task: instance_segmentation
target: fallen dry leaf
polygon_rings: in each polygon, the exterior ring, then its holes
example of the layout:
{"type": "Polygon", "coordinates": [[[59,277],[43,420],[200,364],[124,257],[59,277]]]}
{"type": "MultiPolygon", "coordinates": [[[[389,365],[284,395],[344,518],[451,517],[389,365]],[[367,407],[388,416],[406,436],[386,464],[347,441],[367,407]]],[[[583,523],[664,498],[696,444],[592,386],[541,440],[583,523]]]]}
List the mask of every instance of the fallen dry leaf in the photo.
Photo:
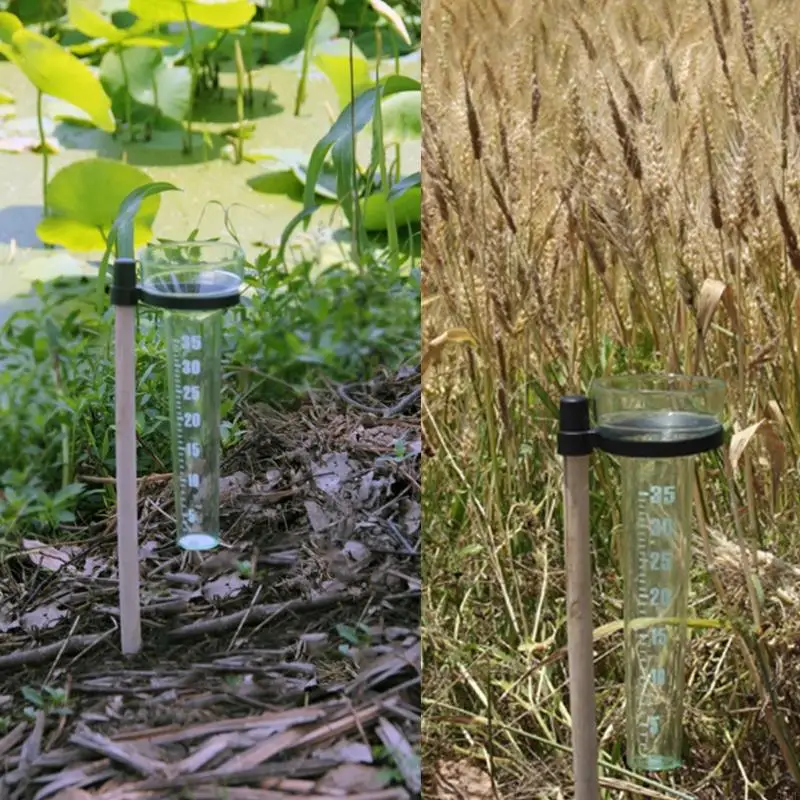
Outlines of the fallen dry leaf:
{"type": "Polygon", "coordinates": [[[321,532],[331,527],[332,521],[319,504],[314,501],[309,500],[304,503],[308,517],[309,523],[313,531],[317,533],[321,532]]]}
{"type": "Polygon", "coordinates": [[[311,468],[317,488],[329,495],[338,494],[343,484],[349,477],[353,470],[347,453],[338,452],[325,454],[319,463],[312,462],[311,468]]]}
{"type": "Polygon", "coordinates": [[[316,787],[317,791],[342,791],[352,793],[358,793],[374,791],[384,788],[390,781],[391,777],[386,770],[382,770],[359,763],[346,763],[338,766],[329,771],[317,783],[316,787]]]}
{"type": "Polygon", "coordinates": [[[250,581],[237,574],[222,576],[205,584],[202,590],[203,597],[210,602],[228,599],[236,596],[249,586],[250,581]]]}
{"type": "Polygon", "coordinates": [[[78,548],[57,548],[33,539],[23,539],[22,545],[32,563],[39,568],[52,572],[56,572],[65,567],[70,566],[78,548]]]}
{"type": "Polygon", "coordinates": [[[31,633],[48,629],[57,626],[67,615],[67,611],[54,604],[47,604],[39,607],[21,616],[20,621],[21,626],[26,632],[31,633]]]}
{"type": "Polygon", "coordinates": [[[373,757],[371,748],[366,744],[362,742],[348,741],[343,741],[330,748],[314,752],[313,757],[318,758],[329,759],[333,761],[341,761],[349,763],[358,763],[369,764],[373,763],[373,757]]]}
{"type": "Polygon", "coordinates": [[[355,562],[361,562],[367,560],[371,555],[371,554],[368,548],[360,542],[356,541],[347,541],[344,545],[342,550],[343,554],[351,559],[355,562]]]}

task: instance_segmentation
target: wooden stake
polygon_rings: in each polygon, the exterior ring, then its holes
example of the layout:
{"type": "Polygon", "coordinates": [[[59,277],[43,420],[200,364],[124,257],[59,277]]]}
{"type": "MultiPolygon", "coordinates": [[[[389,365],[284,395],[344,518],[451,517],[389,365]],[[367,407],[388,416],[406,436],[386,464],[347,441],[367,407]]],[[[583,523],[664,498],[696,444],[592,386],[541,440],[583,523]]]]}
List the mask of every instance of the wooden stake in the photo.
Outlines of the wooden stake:
{"type": "Polygon", "coordinates": [[[117,525],[121,648],[124,655],[137,654],[141,648],[141,627],[139,565],[135,398],[135,339],[136,305],[116,305],[115,323],[116,413],[116,454],[117,525]]]}
{"type": "Polygon", "coordinates": [[[575,800],[599,800],[598,751],[594,684],[591,553],[589,529],[589,455],[564,457],[565,554],[567,574],[567,623],[570,705],[575,791],[575,800]]]}

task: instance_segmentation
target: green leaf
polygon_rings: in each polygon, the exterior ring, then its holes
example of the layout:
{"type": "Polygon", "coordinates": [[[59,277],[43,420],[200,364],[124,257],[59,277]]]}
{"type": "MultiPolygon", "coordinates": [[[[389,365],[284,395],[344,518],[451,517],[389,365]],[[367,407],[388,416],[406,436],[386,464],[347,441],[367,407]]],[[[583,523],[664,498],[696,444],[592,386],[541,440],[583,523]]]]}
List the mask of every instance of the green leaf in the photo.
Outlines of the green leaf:
{"type": "Polygon", "coordinates": [[[15,103],[15,99],[14,95],[10,92],[4,89],[0,89],[0,104],[11,104],[15,103]]]}
{"type": "Polygon", "coordinates": [[[69,0],[67,15],[69,24],[91,41],[71,46],[69,50],[79,55],[88,54],[112,44],[122,44],[126,46],[147,46],[160,48],[170,45],[166,40],[142,35],[151,32],[156,23],[146,20],[136,20],[129,27],[120,28],[104,15],[104,0],[69,0]]]}
{"type": "Polygon", "coordinates": [[[176,186],[167,182],[153,182],[136,187],[125,197],[120,206],[111,228],[98,272],[97,285],[97,309],[102,309],[104,304],[106,276],[112,249],[116,248],[116,254],[118,258],[135,258],[136,226],[136,216],[140,211],[142,202],[148,197],[152,197],[167,191],[180,191],[176,186]]]}
{"type": "Polygon", "coordinates": [[[120,52],[109,51],[103,58],[100,69],[101,79],[111,94],[115,95],[126,90],[126,73],[128,82],[127,89],[133,99],[145,106],[157,108],[164,117],[182,122],[188,113],[191,100],[191,72],[188,67],[168,66],[159,50],[148,48],[131,48],[120,52]]]}
{"type": "Polygon", "coordinates": [[[0,12],[0,42],[11,45],[13,34],[20,30],[24,27],[21,21],[14,14],[7,12],[0,12]]]}
{"type": "Polygon", "coordinates": [[[291,26],[285,23],[281,23],[276,21],[251,21],[249,24],[250,29],[255,33],[266,34],[270,34],[287,35],[291,33],[291,26]]]}
{"type": "Polygon", "coordinates": [[[309,207],[314,201],[313,189],[329,151],[338,143],[351,141],[372,119],[376,99],[407,91],[419,91],[421,87],[418,81],[404,76],[392,75],[377,86],[361,94],[352,105],[345,108],[326,135],[316,144],[309,161],[308,178],[304,195],[304,204],[309,207]]]}
{"type": "Polygon", "coordinates": [[[130,234],[131,226],[134,222],[142,207],[143,202],[147,199],[168,191],[182,191],[172,183],[162,181],[149,183],[134,188],[123,200],[112,225],[112,234],[119,246],[119,256],[133,258],[132,246],[133,238],[130,234]]]}
{"type": "Polygon", "coordinates": [[[52,97],[46,97],[43,106],[43,113],[50,119],[54,121],[63,121],[68,122],[74,125],[94,127],[90,115],[83,110],[66,101],[52,97]]]}
{"type": "Polygon", "coordinates": [[[388,194],[388,199],[392,201],[404,195],[410,190],[421,187],[421,173],[417,172],[409,175],[392,185],[388,194]]]}
{"type": "Polygon", "coordinates": [[[419,141],[422,136],[422,129],[421,106],[422,95],[421,91],[408,91],[395,94],[384,98],[381,104],[382,124],[384,144],[401,144],[411,141],[419,141]]]}
{"type": "MultiPolygon", "coordinates": [[[[314,13],[315,4],[303,6],[287,15],[284,22],[289,25],[290,33],[286,34],[266,34],[266,49],[267,57],[270,63],[277,64],[293,59],[303,50],[306,42],[306,35],[314,13]]],[[[312,49],[325,42],[338,36],[340,29],[340,24],[336,13],[330,7],[325,7],[314,30],[312,49]]]]}
{"type": "Polygon", "coordinates": [[[255,14],[256,6],[247,0],[130,0],[129,10],[142,19],[157,23],[184,22],[187,16],[191,22],[219,29],[234,29],[248,24],[255,14]]]}
{"type": "Polygon", "coordinates": [[[43,697],[39,691],[29,686],[23,686],[21,692],[25,700],[33,705],[40,707],[43,703],[43,697]]]}
{"type": "MultiPolygon", "coordinates": [[[[146,173],[130,165],[108,159],[94,158],[70,164],[55,174],[48,187],[48,216],[37,225],[37,236],[46,243],[63,246],[76,251],[85,252],[104,249],[118,209],[131,191],[152,181],[146,173]]],[[[159,207],[159,197],[153,196],[143,201],[136,219],[135,241],[143,245],[152,235],[151,227],[159,207]]]]}
{"type": "Polygon", "coordinates": [[[111,102],[98,79],[80,60],[53,41],[37,33],[20,28],[13,33],[10,44],[0,44],[0,51],[16,64],[39,91],[66,101],[86,112],[97,127],[108,132],[114,132],[116,125],[111,109],[111,102]]]}
{"type": "Polygon", "coordinates": [[[396,225],[402,226],[421,222],[421,188],[418,180],[416,185],[409,186],[399,194],[391,194],[399,184],[393,186],[388,195],[378,192],[366,197],[362,209],[363,223],[366,230],[372,232],[387,230],[387,206],[392,205],[396,225]]]}
{"type": "MultiPolygon", "coordinates": [[[[352,101],[351,86],[351,76],[350,45],[348,40],[340,38],[327,41],[317,45],[314,51],[313,63],[323,72],[333,85],[339,100],[340,107],[344,107],[352,101]]],[[[368,61],[362,52],[354,45],[352,65],[353,88],[356,96],[372,84],[368,61]]]]}
{"type": "Polygon", "coordinates": [[[67,17],[69,24],[81,33],[90,38],[105,38],[112,42],[116,41],[121,31],[111,22],[90,6],[86,0],[69,0],[67,10],[67,17]]]}
{"type": "Polygon", "coordinates": [[[319,206],[307,206],[300,212],[287,224],[282,233],[276,257],[277,262],[283,262],[285,258],[285,251],[291,236],[299,225],[308,221],[319,208],[319,206]]]}
{"type": "MultiPolygon", "coordinates": [[[[274,194],[283,194],[291,191],[291,184],[287,185],[285,179],[287,175],[291,175],[295,186],[299,183],[300,187],[304,188],[308,179],[308,155],[301,150],[286,148],[259,148],[248,151],[247,159],[265,165],[265,172],[248,180],[248,184],[257,191],[274,194]]],[[[315,195],[331,200],[337,200],[336,179],[334,169],[325,163],[317,179],[315,195]]]]}

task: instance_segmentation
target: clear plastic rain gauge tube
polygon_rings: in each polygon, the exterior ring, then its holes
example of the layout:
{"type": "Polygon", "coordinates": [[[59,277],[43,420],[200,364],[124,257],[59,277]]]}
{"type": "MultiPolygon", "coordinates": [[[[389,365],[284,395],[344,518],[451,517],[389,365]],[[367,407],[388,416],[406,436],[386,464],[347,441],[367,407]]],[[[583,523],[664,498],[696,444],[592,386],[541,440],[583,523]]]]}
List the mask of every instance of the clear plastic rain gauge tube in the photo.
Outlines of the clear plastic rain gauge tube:
{"type": "Polygon", "coordinates": [[[596,380],[592,390],[596,419],[594,447],[618,457],[621,473],[621,505],[623,530],[624,638],[626,670],[627,763],[635,771],[660,771],[678,768],[682,762],[682,728],[685,644],[687,633],[687,608],[691,559],[693,464],[695,455],[720,447],[724,433],[719,419],[724,403],[724,382],[714,379],[680,376],[631,376],[596,380]]]}
{"type": "Polygon", "coordinates": [[[167,343],[168,377],[178,546],[188,550],[209,550],[220,544],[219,491],[222,321],[225,309],[239,303],[245,256],[237,245],[221,242],[170,242],[148,245],[141,255],[142,281],[140,293],[143,303],[164,309],[164,332],[167,343]]]}

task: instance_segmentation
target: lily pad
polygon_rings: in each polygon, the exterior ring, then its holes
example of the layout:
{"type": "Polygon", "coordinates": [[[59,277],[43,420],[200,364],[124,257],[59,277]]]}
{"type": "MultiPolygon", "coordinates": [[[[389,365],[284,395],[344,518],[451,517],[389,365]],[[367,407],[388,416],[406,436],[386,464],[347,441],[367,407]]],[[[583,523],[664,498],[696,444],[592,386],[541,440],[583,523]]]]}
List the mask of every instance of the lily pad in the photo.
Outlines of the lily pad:
{"type": "Polygon", "coordinates": [[[117,43],[127,38],[139,36],[150,31],[155,27],[155,23],[146,19],[135,21],[129,28],[119,28],[110,20],[103,15],[103,0],[69,0],[67,13],[68,23],[81,33],[92,39],[103,39],[110,43],[117,43]]]}
{"type": "MultiPolygon", "coordinates": [[[[308,177],[308,155],[302,151],[286,148],[263,148],[248,151],[247,156],[248,160],[257,161],[265,166],[265,171],[260,175],[250,179],[248,183],[254,190],[272,194],[292,194],[295,187],[301,190],[305,187],[308,177]]],[[[317,179],[314,195],[331,200],[336,200],[336,173],[331,165],[325,164],[317,179]]]]}
{"type": "Polygon", "coordinates": [[[383,138],[385,144],[403,144],[410,141],[420,141],[422,136],[422,128],[421,107],[422,95],[421,91],[408,91],[391,95],[383,98],[381,104],[381,110],[383,138]]]}
{"type": "Polygon", "coordinates": [[[43,107],[44,113],[51,119],[85,127],[94,127],[90,115],[82,109],[66,101],[53,97],[48,97],[44,99],[43,107]]]}
{"type": "MultiPolygon", "coordinates": [[[[48,187],[48,216],[37,225],[37,234],[43,242],[61,246],[76,252],[89,252],[104,249],[109,232],[122,202],[136,188],[152,182],[146,173],[130,165],[108,159],[95,158],[74,163],[60,170],[53,178],[48,187]]],[[[160,204],[158,194],[144,199],[135,220],[134,240],[137,247],[144,244],[152,237],[152,225],[160,204]]]]}
{"type": "Polygon", "coordinates": [[[42,35],[23,28],[14,28],[19,21],[13,14],[4,13],[0,19],[0,52],[20,69],[39,91],[66,101],[86,111],[97,127],[108,132],[114,132],[116,125],[111,109],[111,102],[99,81],[88,67],[77,58],[55,42],[42,35]]]}
{"type": "MultiPolygon", "coordinates": [[[[288,61],[294,61],[304,49],[306,35],[314,10],[313,4],[300,8],[288,14],[285,19],[285,23],[289,26],[291,32],[278,34],[272,33],[266,34],[266,52],[269,63],[276,64],[284,64],[288,61]]],[[[337,14],[327,6],[322,12],[319,22],[314,32],[313,49],[322,43],[337,37],[340,31],[340,24],[337,14]]]]}
{"type": "MultiPolygon", "coordinates": [[[[393,75],[357,97],[351,106],[345,108],[326,134],[319,140],[310,157],[308,170],[310,183],[315,183],[331,149],[334,153],[334,160],[337,165],[337,173],[340,177],[340,184],[345,180],[351,180],[352,171],[352,153],[348,143],[373,120],[375,102],[398,93],[419,91],[421,87],[418,81],[398,75],[393,75]]],[[[307,183],[304,198],[304,206],[309,207],[314,204],[313,191],[307,183]]]]}
{"type": "Polygon", "coordinates": [[[194,23],[218,29],[231,29],[238,28],[249,23],[255,14],[256,8],[249,0],[130,0],[129,9],[139,18],[157,23],[183,22],[187,16],[194,23]]]}
{"type": "Polygon", "coordinates": [[[356,97],[365,89],[372,85],[372,79],[368,62],[365,56],[357,47],[353,46],[352,63],[350,57],[350,44],[347,39],[337,38],[319,44],[315,47],[313,61],[314,65],[323,72],[333,85],[339,99],[340,109],[351,103],[354,92],[356,97]],[[351,81],[351,62],[352,64],[352,84],[351,81]]]}
{"type": "Polygon", "coordinates": [[[419,172],[406,178],[393,185],[388,193],[375,193],[366,198],[362,206],[362,219],[366,230],[372,232],[383,231],[387,229],[387,209],[390,204],[394,214],[395,224],[399,227],[420,223],[421,217],[421,184],[419,172]]]}
{"type": "Polygon", "coordinates": [[[3,270],[3,281],[0,287],[0,325],[5,324],[6,320],[16,312],[38,307],[40,298],[30,290],[35,282],[47,282],[59,280],[74,280],[78,278],[93,278],[98,274],[95,267],[63,250],[46,252],[39,249],[13,247],[7,244],[0,244],[0,265],[3,270]]]}
{"type": "Polygon", "coordinates": [[[148,48],[133,48],[122,51],[109,51],[102,59],[100,72],[102,81],[111,95],[115,96],[127,90],[133,99],[145,106],[157,108],[164,117],[179,121],[185,118],[189,110],[191,98],[191,73],[188,67],[180,66],[168,66],[159,50],[148,48]]]}

